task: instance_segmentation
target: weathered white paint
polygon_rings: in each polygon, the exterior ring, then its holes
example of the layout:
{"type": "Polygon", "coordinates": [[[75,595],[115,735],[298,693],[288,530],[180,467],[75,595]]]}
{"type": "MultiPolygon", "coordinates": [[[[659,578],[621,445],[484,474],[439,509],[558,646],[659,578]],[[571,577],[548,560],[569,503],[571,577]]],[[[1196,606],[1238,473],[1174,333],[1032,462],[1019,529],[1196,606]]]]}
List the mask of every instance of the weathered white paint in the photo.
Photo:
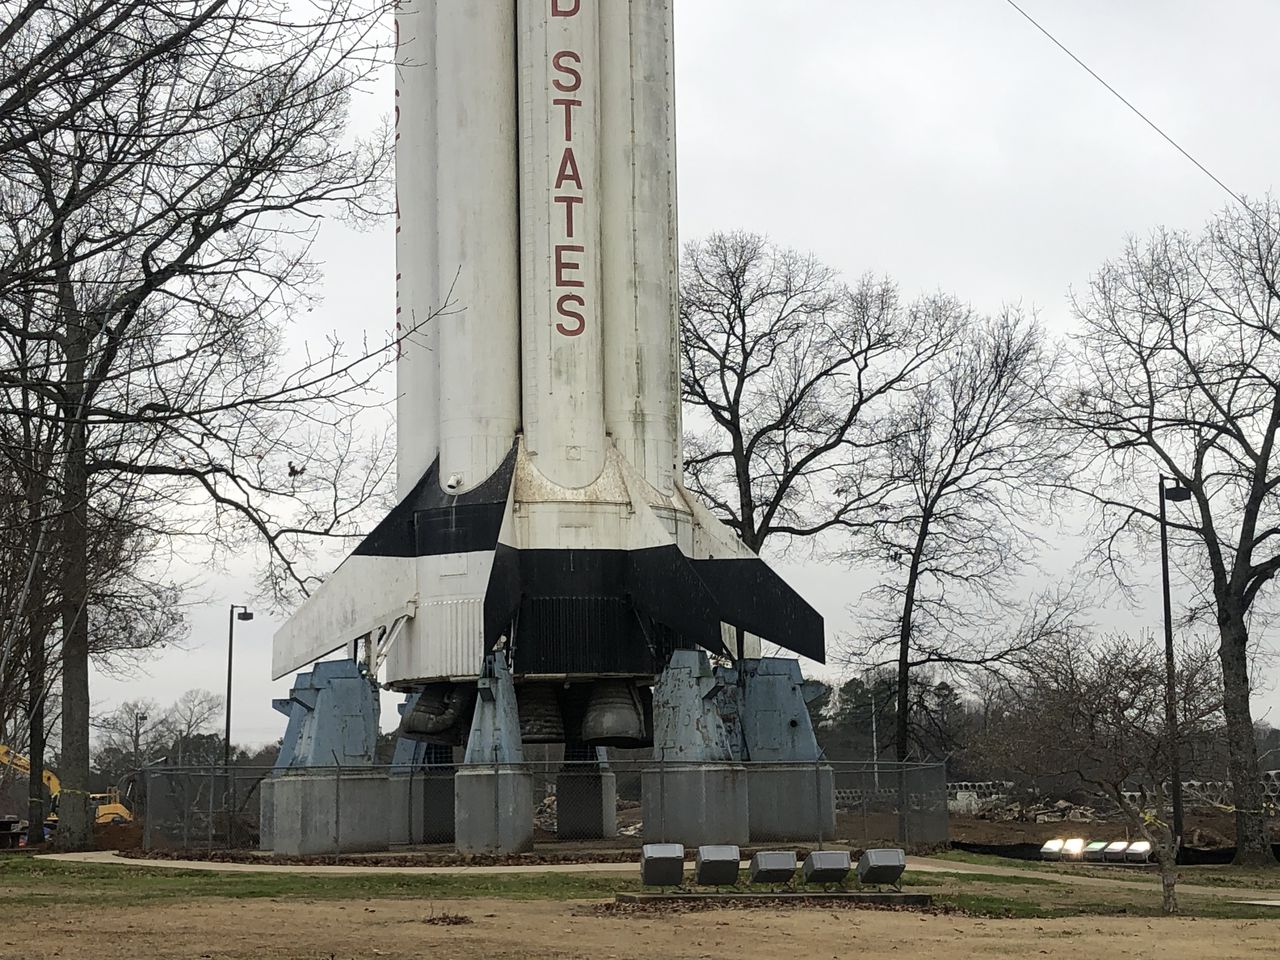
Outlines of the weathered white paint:
{"type": "Polygon", "coordinates": [[[678,406],[676,185],[672,0],[653,0],[643,3],[600,3],[602,65],[603,245],[605,426],[625,458],[654,488],[670,494],[677,479],[678,406]]]}
{"type": "Polygon", "coordinates": [[[483,603],[493,562],[493,552],[484,551],[419,558],[408,562],[416,564],[417,577],[424,590],[416,615],[405,627],[398,642],[387,651],[386,676],[389,683],[404,679],[431,677],[437,678],[478,677],[484,656],[483,603]]]}
{"type": "Polygon", "coordinates": [[[349,641],[390,627],[397,618],[413,612],[418,596],[418,583],[413,559],[389,557],[350,556],[342,563],[294,615],[277,630],[273,638],[271,678],[278,679],[346,645],[349,641]]]}
{"type": "Polygon", "coordinates": [[[436,241],[436,96],[435,21],[437,3],[432,0],[401,0],[395,14],[397,45],[396,53],[395,90],[397,346],[397,487],[400,498],[406,496],[435,460],[438,452],[438,325],[431,318],[441,305],[436,281],[438,253],[436,241]]]}
{"type": "Polygon", "coordinates": [[[598,3],[573,4],[574,16],[550,16],[550,0],[517,0],[519,35],[517,70],[520,84],[520,187],[523,420],[527,449],[544,476],[565,487],[583,487],[598,477],[604,463],[602,290],[600,272],[602,195],[600,181],[601,70],[598,3]]]}
{"type": "Polygon", "coordinates": [[[457,491],[471,489],[491,475],[509,451],[520,422],[519,385],[519,281],[516,146],[516,79],[511,63],[516,40],[513,4],[481,0],[449,0],[436,3],[435,53],[439,80],[436,110],[436,205],[431,221],[437,232],[436,271],[449,302],[439,320],[441,484],[458,477],[457,491]]]}

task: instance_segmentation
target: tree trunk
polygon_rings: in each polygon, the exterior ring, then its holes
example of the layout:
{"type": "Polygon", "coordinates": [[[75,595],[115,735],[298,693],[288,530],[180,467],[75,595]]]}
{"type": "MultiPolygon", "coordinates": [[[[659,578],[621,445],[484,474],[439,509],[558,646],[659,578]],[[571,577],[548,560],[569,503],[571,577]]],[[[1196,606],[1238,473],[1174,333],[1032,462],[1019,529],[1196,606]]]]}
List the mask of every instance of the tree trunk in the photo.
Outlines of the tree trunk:
{"type": "Polygon", "coordinates": [[[1112,798],[1124,813],[1132,829],[1149,842],[1160,873],[1163,912],[1168,916],[1178,913],[1176,885],[1179,878],[1177,867],[1179,840],[1175,837],[1172,824],[1164,821],[1165,809],[1164,798],[1160,790],[1154,790],[1154,796],[1144,803],[1146,810],[1141,810],[1125,799],[1122,782],[1098,783],[1112,798]]]}
{"type": "Polygon", "coordinates": [[[44,821],[46,816],[45,791],[43,776],[45,765],[44,695],[45,669],[44,638],[33,628],[30,632],[30,647],[28,665],[28,699],[29,757],[30,765],[28,791],[28,818],[27,846],[32,847],[44,842],[44,821]]]}
{"type": "Polygon", "coordinates": [[[66,441],[61,535],[58,542],[62,555],[62,716],[61,785],[57,846],[65,850],[88,849],[93,838],[89,809],[89,726],[90,720],[88,591],[88,506],[87,427],[83,403],[87,362],[88,337],[81,318],[68,323],[66,379],[69,397],[64,410],[66,441]]]}
{"type": "Polygon", "coordinates": [[[1162,911],[1169,916],[1178,913],[1178,905],[1176,893],[1176,884],[1178,877],[1176,865],[1176,853],[1171,850],[1164,850],[1158,856],[1162,893],[1162,911]]]}
{"type": "Polygon", "coordinates": [[[910,723],[909,710],[909,673],[915,597],[918,586],[921,559],[929,531],[927,519],[921,525],[911,559],[904,590],[902,613],[899,626],[896,699],[895,738],[896,759],[900,762],[906,762],[909,749],[910,723]]]}
{"type": "Polygon", "coordinates": [[[1238,865],[1276,865],[1268,835],[1251,710],[1247,657],[1248,632],[1243,615],[1230,612],[1220,618],[1220,660],[1222,668],[1224,693],[1223,709],[1226,723],[1229,769],[1233,787],[1236,827],[1236,854],[1234,862],[1238,865]]]}
{"type": "MultiPolygon", "coordinates": [[[[927,523],[922,523],[912,556],[904,592],[903,609],[899,627],[898,661],[896,683],[895,752],[898,764],[905,764],[910,746],[909,688],[910,654],[915,595],[919,579],[919,566],[928,532],[927,523]]],[[[907,769],[903,765],[898,772],[898,841],[906,845],[910,840],[910,825],[908,815],[910,803],[907,769]]]]}

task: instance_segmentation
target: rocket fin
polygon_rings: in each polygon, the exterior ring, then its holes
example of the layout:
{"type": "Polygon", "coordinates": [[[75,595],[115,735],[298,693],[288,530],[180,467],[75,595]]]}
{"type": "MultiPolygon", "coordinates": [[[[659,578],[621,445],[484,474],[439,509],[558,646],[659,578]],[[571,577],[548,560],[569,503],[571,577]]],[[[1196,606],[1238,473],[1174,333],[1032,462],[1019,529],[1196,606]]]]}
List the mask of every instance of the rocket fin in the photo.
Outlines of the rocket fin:
{"type": "Polygon", "coordinates": [[[695,557],[690,561],[694,570],[717,599],[723,620],[802,656],[825,664],[824,620],[815,610],[769,566],[740,541],[722,522],[695,498],[681,488],[678,494],[693,517],[696,528],[695,557]]]}
{"type": "Polygon", "coordinates": [[[353,556],[347,558],[277,631],[273,639],[271,678],[279,679],[345,646],[351,641],[391,625],[396,618],[413,612],[418,594],[415,566],[412,560],[403,557],[353,556]],[[377,598],[377,607],[369,601],[377,598]]]}

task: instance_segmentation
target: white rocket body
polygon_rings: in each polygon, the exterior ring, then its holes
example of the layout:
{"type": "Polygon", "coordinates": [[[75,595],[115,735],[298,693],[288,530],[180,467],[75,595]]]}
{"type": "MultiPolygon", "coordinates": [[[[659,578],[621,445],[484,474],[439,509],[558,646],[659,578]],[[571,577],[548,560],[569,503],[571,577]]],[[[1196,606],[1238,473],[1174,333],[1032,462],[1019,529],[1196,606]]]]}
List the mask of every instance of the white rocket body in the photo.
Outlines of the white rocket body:
{"type": "Polygon", "coordinates": [[[669,647],[694,644],[720,649],[721,638],[752,631],[739,655],[755,653],[755,632],[806,654],[821,657],[821,620],[681,487],[672,0],[401,0],[396,13],[398,508],[276,635],[272,675],[280,677],[362,636],[381,638],[388,684],[405,689],[478,676],[485,653],[501,637],[513,645],[515,673],[523,679],[652,675],[669,647]],[[738,611],[733,577],[713,559],[751,564],[755,608],[738,611]],[[607,654],[614,645],[649,648],[647,654],[607,654]]]}

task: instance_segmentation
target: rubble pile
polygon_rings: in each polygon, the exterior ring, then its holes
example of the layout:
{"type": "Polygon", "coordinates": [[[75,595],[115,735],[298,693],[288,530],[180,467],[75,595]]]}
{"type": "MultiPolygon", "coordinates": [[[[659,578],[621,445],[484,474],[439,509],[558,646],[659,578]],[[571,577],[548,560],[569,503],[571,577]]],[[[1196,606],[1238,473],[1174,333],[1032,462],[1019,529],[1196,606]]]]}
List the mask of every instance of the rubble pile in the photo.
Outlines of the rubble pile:
{"type": "Polygon", "coordinates": [[[976,811],[976,816],[980,819],[996,822],[1052,823],[1057,822],[1092,823],[1108,820],[1108,816],[1094,807],[1065,800],[1054,801],[1039,799],[1028,801],[1015,800],[1011,801],[1003,800],[983,805],[976,811]]]}
{"type": "Polygon", "coordinates": [[[544,797],[534,810],[534,828],[553,833],[557,830],[557,796],[553,793],[544,797]]]}

